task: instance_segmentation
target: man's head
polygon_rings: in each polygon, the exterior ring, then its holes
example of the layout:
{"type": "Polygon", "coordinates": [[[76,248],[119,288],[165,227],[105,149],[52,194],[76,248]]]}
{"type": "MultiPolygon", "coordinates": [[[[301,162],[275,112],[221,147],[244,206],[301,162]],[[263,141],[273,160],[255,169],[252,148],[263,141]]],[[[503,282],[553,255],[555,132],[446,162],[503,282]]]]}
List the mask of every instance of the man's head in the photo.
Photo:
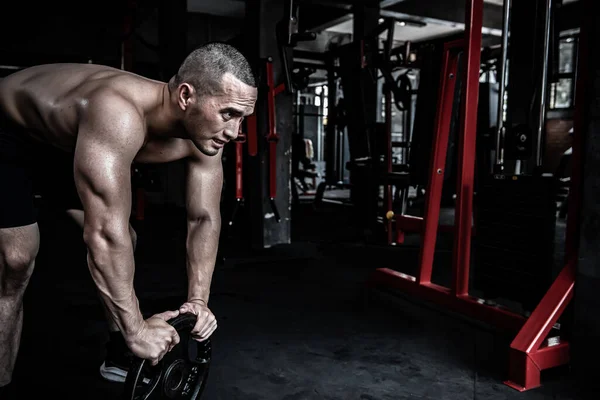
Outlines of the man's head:
{"type": "Polygon", "coordinates": [[[250,66],[245,57],[232,46],[221,43],[211,43],[200,47],[188,55],[180,67],[177,74],[169,81],[169,90],[176,99],[177,105],[183,112],[183,124],[188,136],[202,153],[215,156],[225,143],[236,138],[238,134],[239,127],[244,117],[253,113],[257,95],[256,82],[250,66]]]}

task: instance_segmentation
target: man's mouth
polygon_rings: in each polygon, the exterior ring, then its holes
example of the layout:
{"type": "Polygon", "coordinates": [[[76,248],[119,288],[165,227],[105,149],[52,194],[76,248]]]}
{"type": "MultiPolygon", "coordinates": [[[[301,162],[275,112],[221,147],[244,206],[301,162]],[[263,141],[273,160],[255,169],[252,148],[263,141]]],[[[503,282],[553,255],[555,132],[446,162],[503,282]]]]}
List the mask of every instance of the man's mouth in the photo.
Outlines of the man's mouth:
{"type": "Polygon", "coordinates": [[[216,138],[213,138],[213,142],[214,140],[218,145],[223,146],[228,142],[221,140],[220,140],[216,138]]]}

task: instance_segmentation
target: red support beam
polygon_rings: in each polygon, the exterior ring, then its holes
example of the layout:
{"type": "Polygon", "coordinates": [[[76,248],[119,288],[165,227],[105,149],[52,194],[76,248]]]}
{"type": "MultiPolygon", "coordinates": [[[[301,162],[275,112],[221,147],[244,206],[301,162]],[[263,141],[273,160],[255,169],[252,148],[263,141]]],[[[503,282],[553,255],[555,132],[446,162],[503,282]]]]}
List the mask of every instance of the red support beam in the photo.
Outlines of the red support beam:
{"type": "Polygon", "coordinates": [[[462,41],[456,41],[445,44],[438,103],[439,107],[436,116],[436,124],[437,128],[433,138],[431,163],[428,182],[426,191],[427,195],[425,203],[422,244],[420,252],[420,264],[417,279],[419,283],[426,283],[431,281],[433,264],[439,220],[440,208],[448,143],[450,130],[453,101],[455,90],[458,61],[457,50],[462,46],[462,41]]]}
{"type": "Polygon", "coordinates": [[[483,6],[483,0],[471,0],[466,2],[465,28],[466,44],[466,63],[464,73],[460,120],[461,132],[459,136],[458,157],[461,161],[458,165],[457,202],[455,217],[455,241],[452,290],[458,296],[468,294],[470,261],[472,221],[476,143],[477,118],[481,53],[483,6]]]}
{"type": "Polygon", "coordinates": [[[482,321],[510,333],[516,333],[523,325],[526,319],[522,315],[514,313],[502,307],[491,306],[484,304],[482,300],[472,296],[454,296],[449,288],[432,283],[417,283],[415,277],[400,272],[385,268],[380,268],[375,271],[368,283],[373,287],[380,286],[399,290],[414,297],[428,301],[451,311],[460,313],[474,319],[482,321]]]}
{"type": "Polygon", "coordinates": [[[564,365],[568,363],[570,359],[569,343],[564,342],[556,345],[543,347],[531,355],[531,359],[540,371],[545,370],[560,365],[564,365]]]}
{"type": "Polygon", "coordinates": [[[244,197],[243,190],[243,146],[246,141],[246,135],[241,132],[241,126],[240,128],[240,132],[237,139],[235,141],[235,175],[236,199],[241,201],[244,197]]]}
{"type": "Polygon", "coordinates": [[[552,328],[572,298],[574,285],[575,264],[571,263],[565,266],[557,278],[528,319],[511,344],[510,349],[509,379],[505,381],[505,384],[519,391],[529,390],[540,386],[539,377],[541,370],[562,365],[569,360],[563,352],[568,352],[568,342],[561,344],[560,351],[551,351],[550,348],[540,350],[552,328]],[[566,346],[567,350],[561,350],[566,346]]]}

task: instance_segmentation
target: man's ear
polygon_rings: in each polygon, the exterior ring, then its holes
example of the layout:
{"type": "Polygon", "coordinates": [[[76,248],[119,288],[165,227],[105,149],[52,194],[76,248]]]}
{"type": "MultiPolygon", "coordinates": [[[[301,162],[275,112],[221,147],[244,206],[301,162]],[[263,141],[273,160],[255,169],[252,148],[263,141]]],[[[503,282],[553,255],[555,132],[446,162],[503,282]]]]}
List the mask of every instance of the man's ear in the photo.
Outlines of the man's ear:
{"type": "Polygon", "coordinates": [[[195,91],[193,86],[187,83],[181,83],[178,88],[178,104],[181,109],[185,111],[193,101],[195,95],[195,91]]]}

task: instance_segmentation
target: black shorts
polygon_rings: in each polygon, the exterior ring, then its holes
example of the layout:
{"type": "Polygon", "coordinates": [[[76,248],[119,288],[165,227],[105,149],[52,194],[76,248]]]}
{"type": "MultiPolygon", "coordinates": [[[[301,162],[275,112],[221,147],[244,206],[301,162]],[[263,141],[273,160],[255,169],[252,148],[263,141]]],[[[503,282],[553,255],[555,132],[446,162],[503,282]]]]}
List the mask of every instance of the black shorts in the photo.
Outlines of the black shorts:
{"type": "Polygon", "coordinates": [[[40,143],[30,138],[23,129],[0,119],[0,229],[28,225],[37,221],[38,210],[37,205],[41,204],[45,207],[60,211],[71,209],[83,209],[75,184],[73,170],[73,154],[62,151],[52,146],[40,143]]]}

